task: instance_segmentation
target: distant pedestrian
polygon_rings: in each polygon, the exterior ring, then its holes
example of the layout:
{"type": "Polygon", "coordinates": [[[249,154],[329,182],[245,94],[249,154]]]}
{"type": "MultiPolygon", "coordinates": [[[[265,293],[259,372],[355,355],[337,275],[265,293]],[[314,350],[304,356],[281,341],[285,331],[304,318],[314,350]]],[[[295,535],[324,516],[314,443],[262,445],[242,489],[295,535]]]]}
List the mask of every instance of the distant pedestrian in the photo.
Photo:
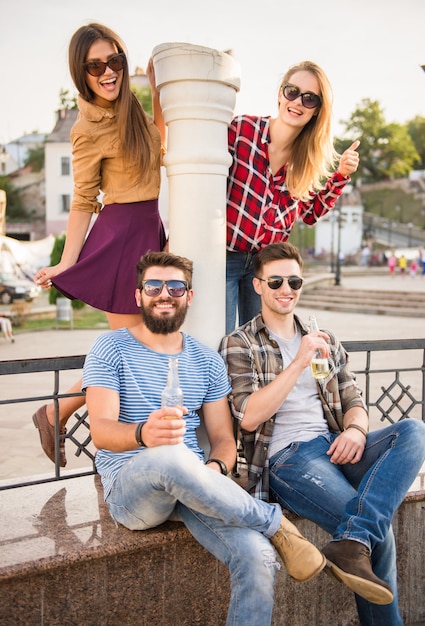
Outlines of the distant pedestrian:
{"type": "Polygon", "coordinates": [[[399,263],[400,273],[403,278],[405,277],[407,265],[407,260],[405,256],[403,255],[400,256],[399,263]]]}
{"type": "Polygon", "coordinates": [[[393,252],[388,258],[387,264],[388,266],[391,277],[394,278],[396,265],[397,265],[397,259],[393,252]]]}
{"type": "Polygon", "coordinates": [[[361,266],[369,266],[370,249],[368,245],[364,246],[361,252],[361,258],[360,262],[361,266]]]}
{"type": "Polygon", "coordinates": [[[412,260],[409,267],[410,269],[410,275],[413,279],[416,275],[418,266],[416,259],[412,260]]]}
{"type": "Polygon", "coordinates": [[[424,277],[425,275],[425,248],[422,248],[420,252],[420,260],[422,268],[422,277],[424,277]]]}
{"type": "Polygon", "coordinates": [[[5,339],[13,343],[14,343],[15,340],[13,334],[11,321],[9,317],[7,315],[0,313],[0,328],[3,334],[5,339]]]}

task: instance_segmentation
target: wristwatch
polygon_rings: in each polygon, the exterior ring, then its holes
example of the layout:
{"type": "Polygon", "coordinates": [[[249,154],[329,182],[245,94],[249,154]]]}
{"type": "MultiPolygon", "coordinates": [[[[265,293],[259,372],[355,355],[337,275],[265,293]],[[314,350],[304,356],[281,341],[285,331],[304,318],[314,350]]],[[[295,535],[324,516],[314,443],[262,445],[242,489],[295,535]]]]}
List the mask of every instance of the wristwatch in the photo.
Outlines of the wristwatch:
{"type": "Polygon", "coordinates": [[[223,461],[219,459],[213,458],[211,458],[206,461],[206,465],[213,462],[217,463],[220,467],[221,472],[223,475],[227,476],[228,472],[226,464],[223,461]]]}

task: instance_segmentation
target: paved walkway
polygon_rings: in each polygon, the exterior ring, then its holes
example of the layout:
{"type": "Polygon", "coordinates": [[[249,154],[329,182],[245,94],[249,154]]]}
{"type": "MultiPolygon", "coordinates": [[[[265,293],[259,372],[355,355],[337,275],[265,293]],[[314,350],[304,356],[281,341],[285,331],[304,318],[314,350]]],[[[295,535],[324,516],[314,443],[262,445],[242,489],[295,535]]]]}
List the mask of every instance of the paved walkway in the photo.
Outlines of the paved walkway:
{"type": "MultiPolygon", "coordinates": [[[[0,479],[51,472],[52,465],[41,450],[37,432],[32,423],[31,416],[38,406],[34,403],[10,405],[0,408],[0,479]]],[[[342,341],[368,339],[408,339],[423,338],[425,333],[425,317],[405,318],[382,315],[368,315],[312,310],[299,306],[297,312],[305,321],[312,312],[317,316],[320,327],[332,329],[342,341]]],[[[106,330],[70,330],[66,329],[19,333],[14,344],[8,343],[0,336],[0,360],[26,359],[86,354],[96,337],[106,330]]],[[[400,299],[399,293],[408,289],[425,292],[425,278],[417,277],[413,280],[408,276],[403,279],[398,276],[392,279],[387,275],[343,276],[341,285],[348,288],[367,288],[373,291],[387,290],[393,293],[395,299],[400,299]]],[[[49,394],[52,390],[52,375],[30,375],[8,376],[0,378],[0,398],[20,397],[23,383],[26,395],[49,394]]],[[[63,374],[63,391],[74,382],[79,373],[74,371],[63,374]]],[[[85,459],[72,456],[69,460],[68,467],[73,469],[87,465],[85,459]]]]}

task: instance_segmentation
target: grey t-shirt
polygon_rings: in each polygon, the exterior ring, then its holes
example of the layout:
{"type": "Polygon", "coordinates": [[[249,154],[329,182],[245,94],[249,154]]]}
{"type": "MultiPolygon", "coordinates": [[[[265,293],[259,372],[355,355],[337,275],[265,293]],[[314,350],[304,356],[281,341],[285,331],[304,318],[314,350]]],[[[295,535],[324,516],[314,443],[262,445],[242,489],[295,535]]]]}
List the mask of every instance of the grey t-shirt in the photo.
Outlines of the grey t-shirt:
{"type": "MultiPolygon", "coordinates": [[[[287,397],[277,412],[272,438],[268,453],[269,458],[295,441],[308,441],[322,434],[329,432],[328,425],[324,416],[322,405],[317,390],[317,384],[312,375],[310,367],[306,367],[287,397]]],[[[296,333],[293,339],[280,338],[269,330],[270,336],[278,343],[282,356],[284,369],[290,364],[298,352],[301,342],[301,333],[296,327],[296,333]]]]}

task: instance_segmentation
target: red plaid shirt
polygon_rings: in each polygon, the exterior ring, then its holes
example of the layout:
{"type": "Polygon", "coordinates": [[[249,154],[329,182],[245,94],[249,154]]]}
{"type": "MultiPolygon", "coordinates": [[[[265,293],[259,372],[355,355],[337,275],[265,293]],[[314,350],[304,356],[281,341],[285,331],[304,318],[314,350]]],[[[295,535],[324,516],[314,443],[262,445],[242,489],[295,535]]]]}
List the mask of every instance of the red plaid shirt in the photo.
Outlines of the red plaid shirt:
{"type": "Polygon", "coordinates": [[[287,240],[298,217],[308,225],[313,225],[334,207],[336,201],[349,179],[342,176],[337,172],[328,180],[324,189],[316,194],[311,194],[311,200],[304,202],[292,198],[285,185],[286,167],[282,167],[273,177],[270,167],[268,153],[268,145],[270,141],[270,117],[257,117],[244,115],[234,118],[228,130],[228,147],[233,160],[229,173],[227,185],[227,250],[237,252],[250,252],[257,251],[271,243],[287,240]]]}

